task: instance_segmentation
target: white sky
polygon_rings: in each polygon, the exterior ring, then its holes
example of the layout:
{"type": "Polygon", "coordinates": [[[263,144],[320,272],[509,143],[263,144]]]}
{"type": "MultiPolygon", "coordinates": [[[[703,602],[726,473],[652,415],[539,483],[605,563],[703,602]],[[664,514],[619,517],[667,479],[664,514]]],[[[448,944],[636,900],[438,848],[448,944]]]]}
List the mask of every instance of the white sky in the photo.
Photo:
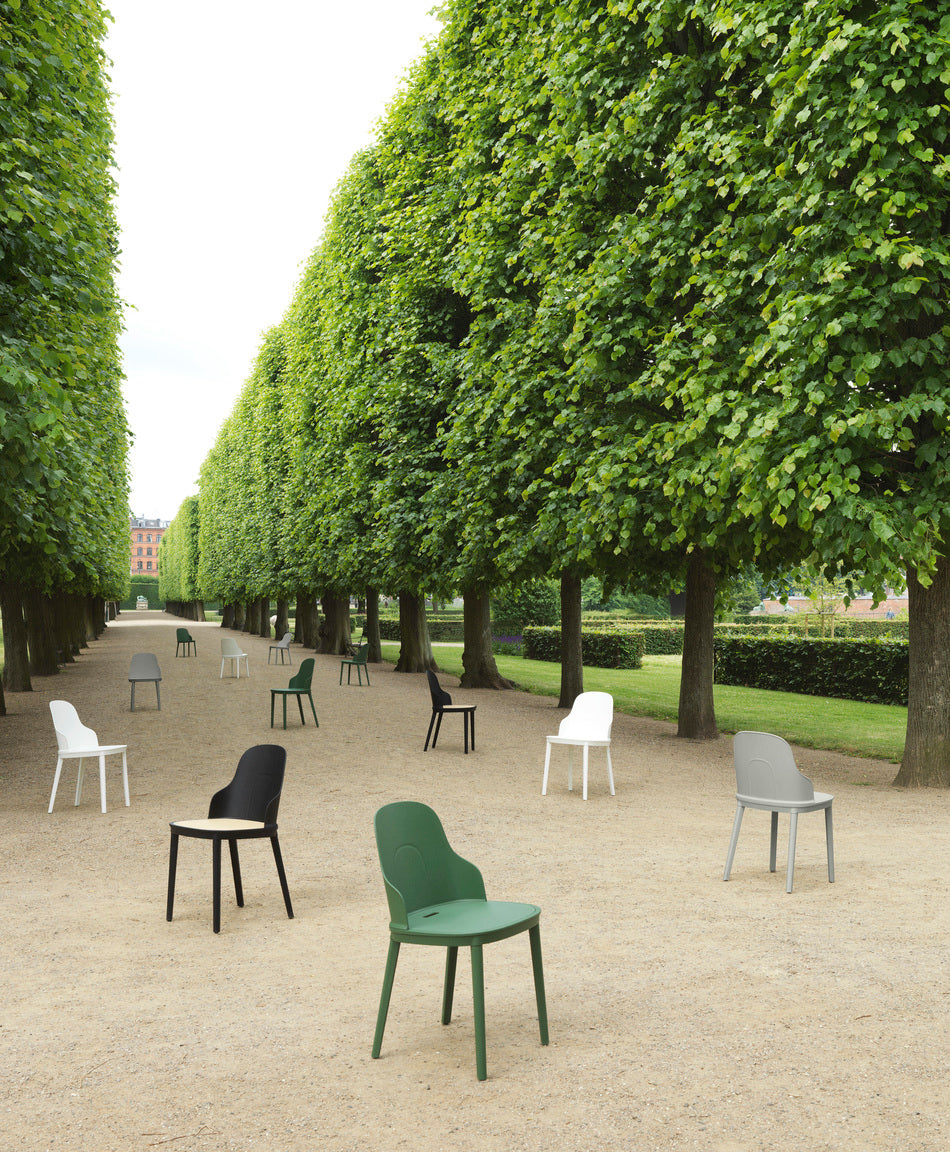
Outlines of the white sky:
{"type": "Polygon", "coordinates": [[[137,0],[106,0],[114,19],[106,50],[112,62],[121,239],[120,295],[131,305],[123,338],[127,409],[134,440],[131,453],[131,510],[135,515],[172,520],[185,497],[197,491],[198,471],[252,369],[263,333],[283,318],[306,259],[318,243],[331,194],[355,153],[372,141],[374,126],[440,24],[428,13],[438,0],[165,0],[157,5],[137,0]]]}

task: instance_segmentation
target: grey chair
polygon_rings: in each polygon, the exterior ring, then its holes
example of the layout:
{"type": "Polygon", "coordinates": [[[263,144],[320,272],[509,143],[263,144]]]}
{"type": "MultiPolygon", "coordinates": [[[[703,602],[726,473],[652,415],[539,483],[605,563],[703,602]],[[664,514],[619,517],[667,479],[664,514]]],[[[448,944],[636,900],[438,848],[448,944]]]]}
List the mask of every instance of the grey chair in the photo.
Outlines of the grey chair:
{"type": "Polygon", "coordinates": [[[749,807],[771,812],[770,871],[776,872],[776,858],[778,815],[781,811],[790,815],[786,884],[786,892],[792,892],[798,815],[802,813],[824,810],[825,816],[828,882],[834,882],[833,836],[832,823],[832,795],[815,791],[811,781],[797,769],[791,749],[783,738],[768,733],[744,731],[736,734],[734,741],[734,758],[737,786],[737,808],[723,878],[726,882],[730,876],[744,810],[749,807]]]}
{"type": "Polygon", "coordinates": [[[292,639],[292,632],[286,632],[283,637],[278,643],[269,646],[268,657],[268,665],[271,661],[271,654],[274,654],[274,662],[278,663],[277,654],[279,653],[281,664],[285,663],[285,655],[292,666],[292,657],[290,651],[290,646],[292,639]]]}

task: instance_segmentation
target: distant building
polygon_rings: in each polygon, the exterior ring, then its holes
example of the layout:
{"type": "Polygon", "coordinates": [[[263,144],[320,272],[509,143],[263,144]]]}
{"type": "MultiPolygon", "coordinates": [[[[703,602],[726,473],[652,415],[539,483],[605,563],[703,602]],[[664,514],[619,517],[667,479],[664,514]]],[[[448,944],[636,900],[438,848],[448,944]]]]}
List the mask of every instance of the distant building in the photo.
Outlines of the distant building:
{"type": "Polygon", "coordinates": [[[158,575],[158,546],[170,523],[166,520],[141,518],[132,516],[130,520],[130,575],[158,575]]]}

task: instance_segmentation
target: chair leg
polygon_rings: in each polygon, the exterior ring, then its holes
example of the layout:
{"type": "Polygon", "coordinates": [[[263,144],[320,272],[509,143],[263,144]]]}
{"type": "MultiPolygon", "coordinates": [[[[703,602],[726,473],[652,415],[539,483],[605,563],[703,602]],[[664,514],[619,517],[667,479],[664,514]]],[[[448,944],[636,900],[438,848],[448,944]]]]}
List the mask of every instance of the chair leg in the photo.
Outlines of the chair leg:
{"type": "Polygon", "coordinates": [[[475,715],[474,710],[469,714],[470,722],[470,728],[471,748],[473,752],[475,749],[475,715]]]}
{"type": "Polygon", "coordinates": [[[832,818],[832,808],[830,804],[825,810],[826,844],[829,882],[833,883],[835,878],[834,873],[834,856],[833,841],[832,818]]]}
{"type": "Polygon", "coordinates": [[[476,1060],[477,1080],[484,1081],[487,1077],[487,1068],[485,1018],[483,946],[474,944],[470,948],[471,955],[475,1036],[476,1044],[476,1060]]]}
{"type": "Polygon", "coordinates": [[[737,804],[736,812],[722,880],[728,881],[730,876],[740,830],[744,809],[741,804],[737,804]]]}
{"type": "Polygon", "coordinates": [[[74,806],[80,805],[82,790],[84,766],[84,758],[80,756],[78,764],[76,791],[75,795],[74,806]]]}
{"type": "Polygon", "coordinates": [[[173,909],[177,864],[178,844],[179,836],[172,830],[170,847],[168,881],[166,913],[166,920],[171,922],[173,915],[173,909]]]}
{"type": "Polygon", "coordinates": [[[372,1052],[372,1058],[379,1058],[388,1011],[400,947],[399,942],[391,939],[389,947],[383,985],[380,1000],[372,1052]]]}
{"type": "Polygon", "coordinates": [[[220,933],[220,913],[221,901],[220,897],[221,877],[221,840],[220,836],[212,837],[213,872],[213,933],[220,933]]]}
{"type": "MultiPolygon", "coordinates": [[[[790,821],[788,851],[786,886],[786,892],[792,893],[794,871],[794,858],[797,834],[798,813],[793,811],[790,815],[790,821]]],[[[777,819],[777,814],[772,815],[777,819]]]]}
{"type": "Polygon", "coordinates": [[[469,744],[469,721],[470,713],[466,712],[462,712],[463,724],[463,748],[464,754],[468,754],[469,744]]]}
{"type": "Polygon", "coordinates": [[[106,790],[105,767],[105,754],[100,754],[98,758],[99,762],[100,788],[101,810],[104,815],[106,812],[106,790]]]}
{"type": "Polygon", "coordinates": [[[296,697],[296,701],[297,701],[302,725],[306,726],[305,725],[304,711],[303,711],[301,694],[297,692],[296,697]]]}
{"type": "Polygon", "coordinates": [[[777,853],[778,819],[778,812],[771,812],[770,842],[770,872],[774,873],[776,871],[777,853]]]}
{"type": "Polygon", "coordinates": [[[437,715],[435,730],[433,736],[432,744],[433,750],[436,746],[444,713],[440,711],[437,715]]]}
{"type": "Polygon", "coordinates": [[[283,717],[283,729],[286,730],[286,721],[287,701],[287,697],[286,693],[282,693],[283,717]]]}
{"type": "Polygon", "coordinates": [[[271,697],[271,706],[270,727],[273,728],[274,724],[274,714],[275,698],[275,694],[272,690],[271,697]]]}
{"type": "Polygon", "coordinates": [[[541,1045],[548,1045],[549,1040],[545,990],[543,972],[540,935],[540,928],[538,924],[529,929],[529,935],[540,1035],[541,1045]]]}
{"type": "Polygon", "coordinates": [[[589,744],[583,743],[583,771],[582,798],[585,802],[588,797],[588,780],[589,758],[589,744]]]}
{"type": "Polygon", "coordinates": [[[615,796],[615,790],[610,751],[609,744],[606,748],[606,752],[607,768],[610,794],[615,796]]]}
{"type": "Polygon", "coordinates": [[[433,710],[425,742],[424,751],[428,751],[429,743],[436,717],[436,712],[433,710]]]}
{"type": "Polygon", "coordinates": [[[48,812],[52,813],[61,773],[63,761],[62,757],[58,756],[51,796],[48,812]]]}
{"type": "Polygon", "coordinates": [[[312,692],[308,691],[307,695],[309,700],[312,712],[316,727],[319,727],[319,723],[315,709],[314,703],[312,697],[312,692]]]}
{"type": "Polygon", "coordinates": [[[157,698],[157,707],[159,711],[161,710],[160,689],[160,685],[158,680],[156,680],[155,683],[157,698]]]}
{"type": "Polygon", "coordinates": [[[339,681],[339,685],[342,686],[342,677],[344,664],[341,660],[340,670],[339,681]]]}
{"type": "Polygon", "coordinates": [[[569,759],[568,764],[568,785],[569,791],[573,791],[573,745],[568,745],[568,752],[569,759]]]}
{"type": "Polygon", "coordinates": [[[548,782],[551,753],[552,746],[550,741],[546,741],[546,749],[542,785],[542,795],[546,795],[546,791],[548,782]]]}
{"type": "Polygon", "coordinates": [[[456,977],[458,946],[451,946],[446,948],[446,960],[444,982],[442,1014],[441,1023],[448,1026],[451,1020],[454,996],[454,989],[456,977]]]}
{"type": "Polygon", "coordinates": [[[244,897],[239,858],[237,843],[236,839],[229,839],[228,842],[237,907],[244,907],[244,897]]]}
{"type": "Polygon", "coordinates": [[[287,913],[289,919],[294,917],[284,866],[277,836],[276,834],[270,837],[279,879],[287,913]]]}
{"type": "Polygon", "coordinates": [[[126,806],[130,806],[130,798],[127,767],[127,752],[123,749],[122,756],[122,765],[124,793],[125,802],[126,806]]]}

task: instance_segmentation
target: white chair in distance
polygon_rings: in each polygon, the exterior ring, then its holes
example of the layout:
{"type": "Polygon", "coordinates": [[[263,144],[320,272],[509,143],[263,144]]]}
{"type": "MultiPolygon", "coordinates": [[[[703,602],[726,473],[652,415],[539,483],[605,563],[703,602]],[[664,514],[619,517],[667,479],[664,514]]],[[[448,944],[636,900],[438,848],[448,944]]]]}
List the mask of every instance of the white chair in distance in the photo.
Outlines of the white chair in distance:
{"type": "Polygon", "coordinates": [[[737,787],[737,808],[723,876],[724,882],[729,879],[745,807],[771,811],[770,872],[776,872],[778,812],[787,812],[790,816],[786,884],[786,892],[792,892],[798,815],[805,812],[825,810],[827,867],[829,882],[834,882],[833,836],[832,823],[832,795],[815,791],[811,781],[797,769],[791,748],[783,738],[768,733],[745,731],[736,734],[734,741],[734,758],[737,787]]]}
{"type": "Polygon", "coordinates": [[[75,800],[76,807],[80,803],[83,779],[83,761],[87,758],[97,757],[99,762],[101,805],[101,812],[106,813],[105,756],[121,753],[125,806],[130,806],[127,766],[126,745],[101,745],[95,732],[82,724],[74,706],[67,701],[52,700],[50,707],[58,744],[58,756],[48,813],[52,813],[64,759],[79,759],[75,800]]]}
{"type": "Polygon", "coordinates": [[[223,678],[226,661],[232,661],[237,677],[240,678],[240,661],[244,661],[246,674],[249,676],[248,656],[232,638],[221,639],[221,651],[222,657],[221,670],[219,678],[223,678]]]}
{"type": "Polygon", "coordinates": [[[552,744],[569,745],[568,780],[568,789],[573,791],[573,746],[583,747],[583,800],[588,800],[588,751],[590,747],[605,747],[610,794],[615,796],[610,750],[613,709],[613,699],[610,694],[602,692],[586,692],[578,695],[569,714],[561,721],[557,735],[547,735],[547,741],[542,790],[542,795],[546,795],[552,744]]]}

